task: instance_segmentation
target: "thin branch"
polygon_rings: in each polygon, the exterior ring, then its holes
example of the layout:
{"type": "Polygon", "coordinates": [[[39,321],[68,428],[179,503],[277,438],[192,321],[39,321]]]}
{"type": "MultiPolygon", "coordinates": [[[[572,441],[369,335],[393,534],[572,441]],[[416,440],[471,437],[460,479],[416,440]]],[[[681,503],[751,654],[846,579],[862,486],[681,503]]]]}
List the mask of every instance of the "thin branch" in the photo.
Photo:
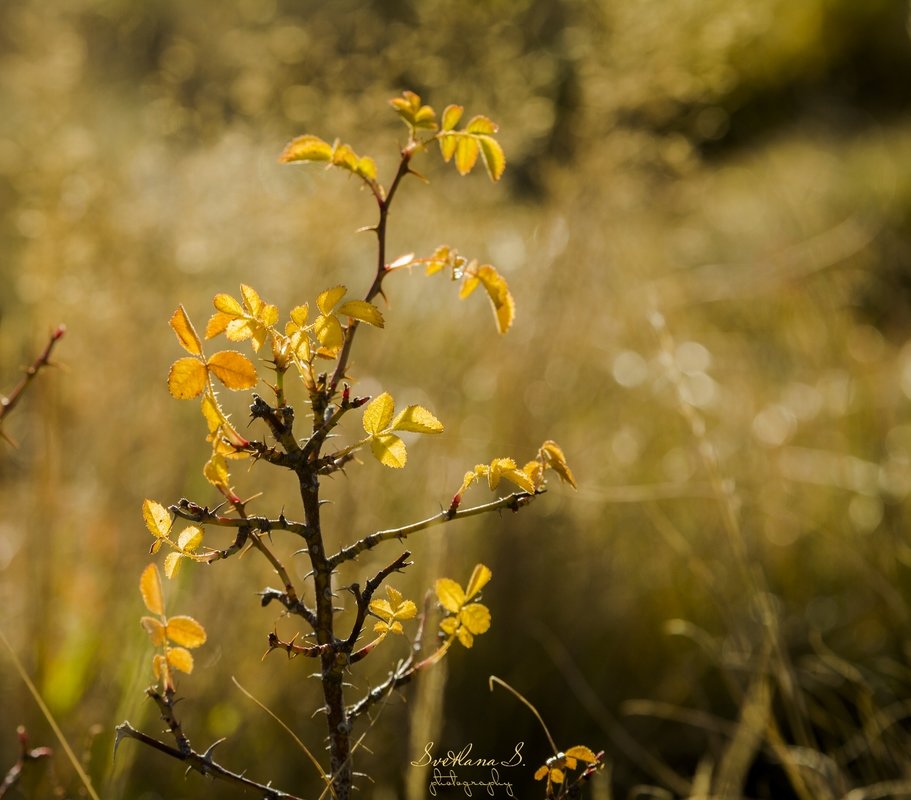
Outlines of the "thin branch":
{"type": "Polygon", "coordinates": [[[384,568],[372,578],[367,581],[364,591],[360,591],[360,586],[356,583],[349,587],[355,596],[357,605],[357,615],[350,634],[340,649],[344,652],[351,652],[362,630],[373,594],[391,573],[400,571],[411,564],[407,560],[411,555],[410,551],[406,551],[389,565],[384,568]]]}
{"type": "Polygon", "coordinates": [[[26,765],[31,762],[52,756],[54,751],[48,747],[28,748],[28,735],[24,726],[19,725],[16,730],[20,746],[20,754],[18,760],[9,770],[0,785],[0,798],[6,797],[8,793],[14,789],[21,778],[26,765]]]}
{"type": "Polygon", "coordinates": [[[223,516],[205,506],[201,506],[186,499],[181,499],[178,503],[170,506],[168,510],[177,517],[201,524],[238,528],[251,527],[256,530],[266,533],[275,530],[282,530],[292,532],[302,536],[306,536],[307,528],[306,523],[289,520],[281,513],[277,519],[258,516],[236,517],[223,516]]]}
{"type": "MultiPolygon", "coordinates": [[[[41,369],[51,365],[50,358],[53,348],[65,333],[65,326],[61,324],[57,326],[51,334],[43,351],[30,366],[25,369],[23,377],[14,388],[9,396],[0,395],[0,426],[4,418],[15,408],[28,386],[41,369]]],[[[0,436],[8,441],[13,442],[3,433],[0,427],[0,436]]]]}
{"type": "MultiPolygon", "coordinates": [[[[489,503],[465,509],[452,510],[448,509],[419,522],[397,528],[375,532],[342,549],[329,558],[329,564],[333,569],[344,562],[348,561],[390,539],[403,539],[412,534],[435,526],[456,520],[504,509],[508,509],[515,512],[528,504],[538,495],[520,491],[498,499],[489,503]]],[[[537,494],[541,494],[544,490],[540,490],[537,494]]]]}
{"type": "Polygon", "coordinates": [[[261,605],[264,607],[273,601],[279,601],[291,613],[302,617],[315,629],[318,623],[317,617],[315,612],[298,599],[292,600],[287,593],[273,588],[267,588],[260,593],[261,599],[261,605]]]}

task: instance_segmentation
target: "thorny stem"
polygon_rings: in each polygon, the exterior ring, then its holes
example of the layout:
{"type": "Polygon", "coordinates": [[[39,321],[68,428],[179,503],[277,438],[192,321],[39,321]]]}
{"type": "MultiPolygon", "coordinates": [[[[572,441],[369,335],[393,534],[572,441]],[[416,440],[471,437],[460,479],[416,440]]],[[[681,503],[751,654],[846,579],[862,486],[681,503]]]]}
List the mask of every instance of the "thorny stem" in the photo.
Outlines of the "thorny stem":
{"type": "Polygon", "coordinates": [[[25,728],[20,725],[16,728],[20,747],[20,754],[16,763],[9,769],[0,785],[0,798],[4,797],[15,788],[22,776],[26,764],[35,761],[52,756],[54,751],[48,747],[28,748],[28,735],[25,728]]]}

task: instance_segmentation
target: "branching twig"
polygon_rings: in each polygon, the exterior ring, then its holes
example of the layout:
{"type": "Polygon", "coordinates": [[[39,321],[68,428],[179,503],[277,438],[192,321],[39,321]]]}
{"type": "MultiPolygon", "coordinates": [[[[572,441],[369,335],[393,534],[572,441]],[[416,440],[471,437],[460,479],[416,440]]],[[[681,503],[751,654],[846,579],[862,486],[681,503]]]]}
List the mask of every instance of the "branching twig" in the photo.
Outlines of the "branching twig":
{"type": "MultiPolygon", "coordinates": [[[[516,511],[530,502],[538,495],[520,491],[498,499],[489,503],[465,509],[446,510],[419,522],[397,528],[384,530],[375,532],[342,549],[328,559],[333,569],[344,562],[348,561],[390,539],[404,539],[409,535],[434,526],[455,520],[504,509],[516,511]]],[[[541,494],[544,490],[540,490],[537,494],[541,494]]]]}
{"type": "Polygon", "coordinates": [[[65,333],[65,326],[61,324],[57,326],[51,334],[48,342],[42,352],[29,367],[25,368],[23,377],[8,396],[0,395],[0,436],[12,444],[12,440],[2,431],[2,423],[5,417],[15,408],[26,389],[42,368],[51,365],[50,358],[53,348],[65,333]]]}
{"type": "Polygon", "coordinates": [[[244,518],[223,516],[205,506],[201,506],[186,499],[181,499],[178,503],[170,506],[168,510],[176,516],[200,524],[239,528],[250,527],[265,533],[275,530],[285,530],[305,537],[307,529],[305,523],[288,520],[282,513],[275,519],[257,516],[248,516],[244,518]]]}
{"type": "Polygon", "coordinates": [[[28,735],[23,725],[16,728],[20,746],[20,754],[16,763],[10,768],[0,786],[0,798],[6,797],[8,792],[15,788],[21,777],[27,763],[49,757],[53,755],[53,751],[50,747],[28,748],[28,735]]]}
{"type": "Polygon", "coordinates": [[[410,551],[405,551],[402,555],[372,578],[368,580],[363,593],[357,583],[349,587],[355,596],[357,607],[357,615],[348,639],[344,642],[341,648],[343,652],[351,652],[362,630],[373,594],[382,584],[388,576],[394,572],[399,571],[410,565],[407,559],[411,556],[410,551]]]}

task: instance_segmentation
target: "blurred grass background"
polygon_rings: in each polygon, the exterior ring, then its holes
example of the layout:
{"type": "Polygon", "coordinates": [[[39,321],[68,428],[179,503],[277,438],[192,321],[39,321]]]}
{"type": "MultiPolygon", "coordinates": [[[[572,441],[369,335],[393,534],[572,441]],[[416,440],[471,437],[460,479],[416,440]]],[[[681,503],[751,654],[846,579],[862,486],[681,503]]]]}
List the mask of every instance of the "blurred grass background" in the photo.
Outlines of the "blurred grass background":
{"type": "MultiPolygon", "coordinates": [[[[392,214],[390,253],[428,252],[442,241],[496,265],[509,280],[519,310],[512,332],[497,338],[486,302],[460,302],[441,278],[395,275],[388,284],[387,329],[360,334],[352,371],[361,394],[387,389],[402,403],[423,402],[448,426],[444,436],[414,444],[403,475],[367,463],[326,486],[334,542],[426,517],[447,503],[467,467],[506,454],[524,462],[545,437],[561,443],[581,485],[577,493],[558,485],[523,513],[438,529],[407,542],[417,564],[395,584],[415,599],[441,574],[464,582],[477,559],[491,565],[493,629],[469,652],[453,652],[437,679],[441,698],[416,686],[390,702],[364,740],[365,797],[419,797],[427,782],[406,765],[427,741],[507,757],[521,740],[530,769],[517,779],[522,798],[544,794],[529,776],[549,753],[536,721],[506,692],[488,693],[487,675],[498,674],[537,705],[559,744],[604,748],[610,768],[595,797],[731,796],[860,798],[911,795],[908,507],[911,488],[911,132],[907,3],[894,0],[701,0],[542,0],[359,2],[26,0],[0,5],[0,383],[7,391],[59,321],[69,328],[56,356],[63,368],[42,375],[5,427],[20,447],[0,450],[0,604],[4,628],[106,798],[204,797],[211,788],[167,759],[127,741],[111,765],[112,727],[125,718],[153,733],[159,726],[142,693],[150,678],[137,583],[149,542],[138,511],[143,498],[217,500],[199,473],[207,451],[196,406],[171,400],[164,385],[169,363],[180,354],[166,321],[179,302],[203,326],[213,294],[249,282],[284,311],[341,281],[360,294],[370,282],[374,241],[355,230],[374,221],[373,201],[342,175],[276,165],[283,143],[303,131],[346,141],[390,172],[404,133],[385,101],[410,87],[439,109],[452,101],[497,120],[510,165],[500,187],[424,159],[429,185],[406,183],[392,214]]],[[[185,572],[169,589],[170,610],[197,616],[211,633],[182,689],[184,725],[198,749],[223,735],[222,762],[287,789],[313,784],[312,767],[283,732],[231,684],[231,676],[281,715],[318,752],[322,733],[310,663],[260,657],[268,630],[297,630],[253,594],[275,580],[253,556],[185,572]]],[[[26,723],[35,744],[54,742],[4,655],[0,672],[0,771],[16,760],[15,724],[26,723]]],[[[236,470],[240,492],[265,491],[257,510],[300,516],[291,484],[262,466],[236,470]]],[[[51,772],[37,769],[33,797],[76,784],[60,754],[51,772]]],[[[391,544],[342,577],[362,581],[401,552],[391,544]]],[[[351,676],[358,691],[383,678],[389,664],[380,655],[351,676]]],[[[405,655],[403,643],[387,642],[387,659],[405,655]]]]}

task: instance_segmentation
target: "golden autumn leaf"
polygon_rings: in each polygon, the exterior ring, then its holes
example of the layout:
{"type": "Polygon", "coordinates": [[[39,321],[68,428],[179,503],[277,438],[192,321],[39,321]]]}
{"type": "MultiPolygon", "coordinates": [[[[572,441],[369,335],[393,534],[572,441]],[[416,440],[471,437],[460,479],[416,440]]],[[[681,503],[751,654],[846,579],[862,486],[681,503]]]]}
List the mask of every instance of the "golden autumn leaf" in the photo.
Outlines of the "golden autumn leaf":
{"type": "Polygon", "coordinates": [[[514,320],[515,312],[515,304],[505,279],[490,265],[484,265],[477,270],[477,277],[484,287],[492,304],[499,332],[505,334],[514,320]]]}
{"type": "Polygon", "coordinates": [[[351,300],[345,302],[338,308],[337,313],[341,315],[347,316],[380,328],[384,328],[384,320],[382,315],[378,308],[372,304],[368,302],[360,300],[351,300]]]}
{"type": "Polygon", "coordinates": [[[149,499],[145,499],[142,505],[142,512],[145,523],[150,533],[159,538],[167,538],[171,527],[171,522],[170,515],[166,508],[159,503],[149,499]]]}
{"type": "Polygon", "coordinates": [[[442,424],[431,412],[419,405],[411,405],[395,416],[390,426],[392,430],[398,430],[429,434],[443,432],[444,428],[442,424]]]}
{"type": "Polygon", "coordinates": [[[477,595],[492,578],[492,571],[484,564],[478,563],[474,568],[465,591],[466,599],[470,599],[477,595]]]}
{"type": "Polygon", "coordinates": [[[474,635],[479,635],[488,631],[491,623],[491,615],[489,609],[484,605],[480,603],[474,603],[465,606],[461,609],[460,616],[461,623],[470,632],[474,635]]]}
{"type": "Polygon", "coordinates": [[[140,620],[141,625],[149,635],[153,646],[158,647],[164,644],[166,639],[165,632],[165,626],[160,620],[147,616],[143,616],[140,620]]]}
{"type": "Polygon", "coordinates": [[[258,377],[255,367],[251,361],[241,353],[231,350],[216,352],[207,362],[209,370],[228,388],[234,390],[253,388],[258,382],[258,377]]]}
{"type": "Polygon", "coordinates": [[[179,359],[172,364],[168,376],[168,390],[177,399],[190,399],[198,397],[205,389],[209,378],[205,364],[198,358],[188,356],[179,359]]]}
{"type": "Polygon", "coordinates": [[[394,400],[388,392],[383,392],[369,403],[365,409],[362,422],[365,432],[372,435],[377,435],[388,429],[392,420],[394,411],[394,400]]]}
{"type": "Polygon", "coordinates": [[[484,164],[490,178],[495,182],[501,178],[506,168],[506,159],[501,145],[491,136],[482,135],[477,138],[481,149],[481,153],[484,164]]]}
{"type": "Polygon", "coordinates": [[[177,647],[173,648],[168,648],[166,658],[169,666],[188,674],[192,673],[194,664],[192,655],[189,651],[182,647],[177,647]]]}
{"type": "Polygon", "coordinates": [[[443,608],[452,613],[458,613],[458,612],[466,600],[464,591],[460,585],[454,580],[447,578],[441,578],[435,581],[435,592],[440,603],[443,608]]]}
{"type": "Polygon", "coordinates": [[[393,434],[383,434],[371,437],[370,444],[371,451],[377,460],[385,466],[392,468],[403,468],[407,461],[407,453],[405,444],[399,437],[393,434]]]}
{"type": "Polygon", "coordinates": [[[569,758],[577,759],[587,763],[598,763],[598,757],[589,747],[579,745],[581,746],[574,746],[565,751],[565,755],[569,758]]]}
{"type": "Polygon", "coordinates": [[[218,293],[213,299],[213,303],[217,311],[225,314],[232,318],[243,316],[244,312],[243,306],[233,296],[223,293],[218,293]]]}
{"type": "Polygon", "coordinates": [[[453,130],[460,120],[464,110],[462,106],[453,104],[447,106],[443,112],[441,120],[441,130],[446,131],[453,130]]]}
{"type": "Polygon", "coordinates": [[[171,552],[165,557],[164,566],[165,575],[169,579],[173,579],[181,560],[183,557],[180,552],[171,552]]]}
{"type": "Polygon", "coordinates": [[[144,602],[149,611],[155,614],[164,615],[164,603],[160,576],[156,564],[149,564],[144,570],[141,576],[140,583],[140,591],[144,602]]]}
{"type": "Polygon", "coordinates": [[[287,144],[279,158],[279,163],[288,163],[314,161],[328,162],[332,159],[333,149],[331,145],[318,137],[313,135],[306,134],[297,137],[287,144]]]}
{"type": "Polygon", "coordinates": [[[198,356],[202,354],[202,344],[183,306],[181,304],[175,311],[170,320],[170,324],[175,333],[180,344],[186,351],[194,355],[198,356]]]}
{"type": "Polygon", "coordinates": [[[547,440],[542,445],[539,451],[543,457],[547,466],[553,468],[564,482],[569,483],[573,488],[577,488],[576,482],[573,474],[566,460],[564,453],[558,444],[551,440],[547,440]]]}
{"type": "Polygon", "coordinates": [[[190,648],[195,648],[204,644],[207,639],[206,631],[200,623],[190,616],[180,615],[168,618],[165,630],[167,638],[179,645],[190,648]]]}
{"type": "Polygon", "coordinates": [[[206,340],[211,339],[220,334],[225,332],[228,326],[234,318],[232,315],[218,311],[212,315],[208,321],[205,332],[205,336],[206,340]]]}
{"type": "Polygon", "coordinates": [[[198,526],[188,526],[180,532],[177,543],[181,551],[190,553],[195,551],[201,543],[203,539],[203,532],[198,526]]]}

